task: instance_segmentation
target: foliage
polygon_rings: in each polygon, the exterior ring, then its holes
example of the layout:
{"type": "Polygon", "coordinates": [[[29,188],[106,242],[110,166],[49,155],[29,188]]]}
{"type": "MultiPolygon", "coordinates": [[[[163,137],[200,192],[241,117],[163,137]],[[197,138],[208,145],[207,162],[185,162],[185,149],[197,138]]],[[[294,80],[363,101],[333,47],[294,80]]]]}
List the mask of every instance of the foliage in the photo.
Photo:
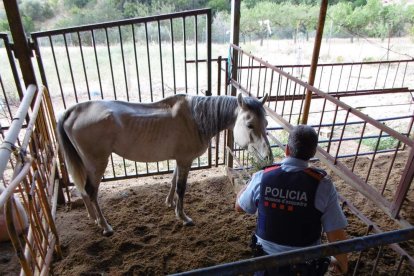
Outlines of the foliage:
{"type": "MultiPolygon", "coordinates": [[[[134,17],[141,17],[193,9],[210,7],[213,12],[213,41],[227,41],[230,22],[230,0],[224,0],[20,0],[20,7],[25,27],[27,32],[39,30],[46,20],[56,14],[60,20],[53,20],[57,25],[44,27],[49,29],[59,27],[66,27],[134,17]],[[65,11],[63,17],[57,11],[65,11]]],[[[382,38],[410,34],[414,37],[414,6],[405,6],[404,1],[399,4],[383,5],[381,0],[330,0],[329,5],[326,28],[335,27],[328,32],[335,37],[348,37],[352,39],[356,36],[378,37],[382,38]]],[[[241,5],[241,39],[258,39],[263,40],[271,37],[296,39],[300,33],[307,37],[315,31],[319,13],[320,0],[242,0],[241,5]]],[[[7,20],[0,15],[0,32],[8,29],[7,20]]]]}
{"type": "Polygon", "coordinates": [[[25,0],[20,6],[21,11],[22,15],[28,18],[27,20],[35,21],[39,21],[50,18],[54,16],[54,13],[50,4],[47,2],[42,1],[38,0],[25,0]]]}
{"type": "Polygon", "coordinates": [[[362,144],[363,144],[368,147],[373,151],[376,149],[378,143],[378,146],[377,150],[381,150],[392,149],[396,148],[398,144],[398,140],[393,137],[381,137],[380,141],[378,142],[378,138],[371,138],[362,140],[362,144]]]}

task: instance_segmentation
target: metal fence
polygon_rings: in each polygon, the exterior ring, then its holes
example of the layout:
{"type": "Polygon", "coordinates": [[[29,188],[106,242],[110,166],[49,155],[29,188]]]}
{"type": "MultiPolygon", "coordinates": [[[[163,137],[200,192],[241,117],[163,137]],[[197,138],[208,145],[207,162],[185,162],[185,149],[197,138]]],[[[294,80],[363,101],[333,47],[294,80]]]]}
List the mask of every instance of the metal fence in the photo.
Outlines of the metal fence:
{"type": "Polygon", "coordinates": [[[13,56],[12,49],[12,44],[10,43],[8,35],[5,33],[0,33],[0,59],[4,62],[4,66],[0,66],[0,125],[2,131],[6,130],[10,126],[13,113],[16,111],[21,99],[23,94],[22,89],[19,78],[18,70],[13,56]]]}
{"type": "Polygon", "coordinates": [[[389,126],[387,121],[380,122],[370,117],[353,107],[329,94],[309,85],[286,72],[245,52],[240,48],[233,45],[232,49],[238,52],[238,62],[242,69],[238,70],[237,81],[233,79],[232,84],[246,93],[259,97],[267,93],[271,97],[267,105],[268,115],[275,120],[274,126],[270,126],[270,135],[275,142],[275,146],[283,148],[287,138],[287,133],[279,130],[283,129],[288,131],[295,125],[299,123],[302,115],[306,90],[312,91],[312,103],[309,115],[308,124],[313,125],[320,136],[320,140],[317,157],[326,163],[326,165],[361,192],[366,197],[371,200],[392,217],[397,218],[404,203],[410,203],[407,196],[413,176],[414,169],[412,165],[413,157],[413,140],[409,137],[412,133],[413,121],[412,113],[405,116],[400,116],[395,120],[400,122],[399,127],[389,126]],[[387,172],[384,178],[379,179],[373,178],[373,171],[378,170],[381,157],[384,153],[388,153],[387,172]],[[402,172],[394,165],[397,155],[404,160],[404,168],[402,172]],[[364,170],[356,171],[357,166],[365,166],[364,170]],[[348,157],[345,163],[340,157],[348,157]],[[395,175],[400,177],[395,181],[395,175]]]}
{"type": "MultiPolygon", "coordinates": [[[[178,93],[186,93],[194,95],[212,95],[211,80],[212,73],[211,64],[211,11],[206,9],[164,15],[131,19],[49,31],[32,33],[36,55],[42,81],[49,89],[54,107],[57,113],[78,102],[99,99],[112,99],[139,102],[153,102],[178,93]]],[[[104,180],[110,180],[134,177],[138,175],[147,175],[171,172],[175,166],[174,162],[139,163],[126,160],[112,153],[104,180]]],[[[193,168],[206,168],[223,161],[222,154],[212,151],[210,147],[207,153],[194,161],[193,168]]]]}
{"type": "MultiPolygon", "coordinates": [[[[343,179],[402,226],[409,226],[412,222],[411,209],[412,195],[410,186],[413,178],[413,142],[412,138],[413,116],[411,109],[405,110],[398,116],[390,116],[386,114],[377,114],[381,117],[377,121],[356,108],[338,99],[347,94],[358,96],[371,94],[379,98],[378,94],[393,93],[391,97],[395,97],[397,89],[407,96],[411,83],[403,82],[400,87],[386,87],[385,90],[396,90],[386,92],[375,86],[378,81],[371,82],[372,89],[365,87],[363,91],[343,91],[337,90],[326,93],[293,76],[292,72],[296,71],[291,66],[291,71],[274,66],[244,51],[239,46],[231,45],[232,50],[237,53],[237,75],[232,77],[231,84],[246,94],[259,98],[268,93],[269,99],[266,108],[270,120],[268,130],[274,154],[278,158],[282,158],[289,131],[295,125],[299,124],[303,114],[305,95],[308,89],[312,94],[312,102],[307,123],[314,127],[319,136],[319,144],[316,157],[343,179]],[[380,169],[384,177],[375,177],[380,169]]],[[[383,245],[374,249],[365,251],[357,250],[351,256],[351,266],[354,275],[358,275],[363,262],[366,270],[369,266],[371,275],[375,275],[379,261],[387,262],[384,251],[391,250],[393,261],[389,271],[397,275],[411,272],[414,265],[414,260],[405,250],[411,245],[402,246],[395,244],[388,246],[383,245]],[[403,269],[404,263],[411,267],[403,269]]],[[[366,235],[373,233],[381,233],[381,229],[348,201],[341,196],[345,212],[357,219],[352,222],[366,224],[366,235]]],[[[248,153],[234,146],[231,150],[237,161],[236,169],[244,169],[246,176],[246,169],[255,167],[248,153]]],[[[225,270],[204,270],[209,272],[216,271],[238,271],[239,263],[219,268],[225,270]]],[[[412,61],[406,61],[404,72],[408,72],[412,61]]],[[[287,259],[291,261],[305,252],[301,251],[287,259]]],[[[363,104],[367,104],[366,98],[356,97],[363,104]]],[[[376,78],[378,70],[374,70],[374,77],[364,77],[371,80],[376,78]]],[[[411,97],[407,97],[407,105],[411,106],[411,97]]],[[[257,266],[259,262],[249,260],[249,263],[257,266]]],[[[354,82],[351,81],[344,86],[355,86],[354,82]]],[[[389,63],[379,63],[379,67],[389,63]]],[[[355,78],[356,82],[361,82],[360,78],[355,78]]],[[[398,77],[404,80],[404,75],[398,77]]],[[[397,83],[394,79],[391,83],[397,83]]]]}
{"type": "Polygon", "coordinates": [[[0,209],[4,209],[7,226],[7,230],[21,266],[21,275],[48,275],[52,258],[55,252],[57,257],[62,257],[58,235],[55,224],[56,211],[59,192],[59,181],[57,177],[57,158],[58,154],[53,131],[55,126],[51,104],[48,100],[47,90],[43,89],[38,91],[35,85],[30,85],[26,91],[22,102],[14,116],[13,121],[0,149],[0,169],[2,177],[0,201],[0,209]],[[27,127],[22,129],[23,123],[28,116],[29,118],[27,127]],[[20,135],[21,143],[16,142],[20,135]]]}

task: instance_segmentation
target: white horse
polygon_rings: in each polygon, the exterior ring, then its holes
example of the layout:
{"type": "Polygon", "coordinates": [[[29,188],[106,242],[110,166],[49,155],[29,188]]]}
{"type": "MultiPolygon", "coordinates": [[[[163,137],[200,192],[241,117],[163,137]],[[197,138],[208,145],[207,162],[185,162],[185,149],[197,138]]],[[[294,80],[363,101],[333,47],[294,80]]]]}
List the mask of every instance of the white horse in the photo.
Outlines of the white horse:
{"type": "Polygon", "coordinates": [[[170,190],[165,203],[170,207],[175,205],[176,216],[183,221],[184,225],[193,225],[192,219],[185,214],[183,208],[183,200],[186,188],[187,178],[193,160],[205,152],[213,136],[226,129],[232,129],[234,133],[234,140],[240,147],[248,149],[263,160],[271,163],[273,158],[266,132],[267,123],[263,106],[267,95],[259,101],[250,97],[243,98],[240,93],[237,98],[228,96],[204,96],[175,95],[153,103],[132,103],[120,101],[90,101],[77,104],[66,110],[58,122],[58,140],[65,157],[69,172],[81,194],[90,217],[103,229],[103,235],[109,236],[113,234],[112,228],[107,222],[102,213],[97,200],[98,188],[107,165],[110,154],[115,153],[127,159],[140,162],[151,162],[175,159],[176,163],[170,190]],[[175,201],[175,191],[178,196],[175,201]]]}

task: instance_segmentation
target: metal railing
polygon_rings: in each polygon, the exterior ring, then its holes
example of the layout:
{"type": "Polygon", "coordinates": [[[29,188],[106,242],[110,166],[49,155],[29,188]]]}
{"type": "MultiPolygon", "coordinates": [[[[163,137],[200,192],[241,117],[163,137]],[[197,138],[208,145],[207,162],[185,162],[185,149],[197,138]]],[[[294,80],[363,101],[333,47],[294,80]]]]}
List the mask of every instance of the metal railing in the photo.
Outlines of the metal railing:
{"type": "Polygon", "coordinates": [[[21,275],[48,275],[50,266],[55,251],[58,257],[62,256],[58,235],[54,221],[56,214],[57,202],[59,194],[59,182],[57,176],[57,151],[53,132],[54,126],[50,103],[46,88],[38,91],[35,85],[31,85],[27,89],[11,126],[5,137],[0,150],[0,170],[2,177],[0,201],[0,208],[4,207],[8,233],[21,265],[21,275]],[[26,116],[30,116],[27,128],[22,133],[22,126],[26,116]],[[23,137],[20,145],[15,144],[20,133],[23,137]]]}
{"type": "MultiPolygon", "coordinates": [[[[407,198],[414,172],[413,162],[414,158],[412,134],[413,118],[412,114],[405,116],[400,116],[398,121],[404,120],[404,124],[387,126],[388,122],[381,123],[329,94],[309,85],[286,72],[258,58],[236,46],[232,45],[232,51],[238,51],[238,65],[244,68],[238,70],[237,76],[233,76],[231,83],[246,94],[261,97],[267,92],[270,97],[266,107],[268,114],[275,122],[275,126],[279,126],[288,132],[293,126],[298,124],[303,113],[304,97],[306,90],[312,91],[312,103],[309,114],[308,124],[314,126],[321,139],[316,156],[341,177],[393,218],[399,218],[400,223],[405,225],[409,224],[401,216],[400,211],[407,198]],[[373,177],[374,171],[383,170],[378,164],[383,162],[383,158],[387,158],[386,176],[380,179],[373,177]],[[396,167],[396,156],[403,160],[403,169],[396,167]],[[346,162],[340,159],[341,156],[350,156],[346,162]],[[384,146],[388,153],[385,157],[383,152],[384,146]],[[394,179],[398,174],[398,181],[394,179]],[[363,170],[356,169],[362,166],[363,170]]],[[[275,145],[283,148],[287,138],[286,132],[269,130],[269,134],[275,145]]]]}
{"type": "Polygon", "coordinates": [[[13,56],[12,49],[12,44],[10,43],[8,35],[5,33],[0,33],[0,54],[1,60],[5,62],[0,68],[0,118],[1,130],[6,130],[10,125],[13,114],[17,109],[21,99],[23,97],[22,88],[20,83],[18,71],[15,60],[13,56]],[[8,60],[8,67],[5,61],[8,60]]]}
{"type": "MultiPolygon", "coordinates": [[[[186,93],[194,95],[212,95],[211,82],[211,9],[203,9],[163,15],[130,19],[42,32],[31,33],[42,80],[49,89],[55,109],[59,112],[76,103],[89,100],[104,99],[112,99],[139,102],[153,102],[178,93],[186,93]]],[[[176,164],[170,161],[149,163],[141,163],[133,162],[112,154],[103,181],[172,172],[176,164]]],[[[219,156],[213,155],[210,148],[207,153],[194,161],[193,169],[210,167],[219,156]]]]}
{"type": "Polygon", "coordinates": [[[268,255],[240,261],[209,267],[181,273],[173,274],[174,275],[180,275],[184,276],[191,275],[243,275],[258,271],[264,271],[265,269],[274,268],[286,265],[301,263],[303,262],[321,257],[335,255],[342,253],[361,251],[371,248],[400,242],[412,239],[414,239],[414,228],[410,228],[408,229],[398,230],[385,233],[371,235],[366,237],[362,237],[323,245],[307,247],[308,248],[294,250],[278,254],[268,255]]]}

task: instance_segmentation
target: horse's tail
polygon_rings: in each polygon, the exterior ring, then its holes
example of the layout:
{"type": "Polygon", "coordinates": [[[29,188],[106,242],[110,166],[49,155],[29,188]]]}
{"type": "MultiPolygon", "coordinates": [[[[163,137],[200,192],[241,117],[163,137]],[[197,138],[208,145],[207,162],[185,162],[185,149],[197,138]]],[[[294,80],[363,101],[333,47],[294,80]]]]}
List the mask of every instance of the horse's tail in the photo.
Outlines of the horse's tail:
{"type": "Polygon", "coordinates": [[[72,109],[68,109],[60,118],[57,123],[57,138],[60,148],[64,155],[66,162],[67,168],[69,172],[73,178],[75,184],[78,189],[82,194],[86,194],[85,188],[87,175],[85,167],[83,162],[77,150],[68,136],[66,131],[64,127],[64,123],[69,116],[72,109]]]}

